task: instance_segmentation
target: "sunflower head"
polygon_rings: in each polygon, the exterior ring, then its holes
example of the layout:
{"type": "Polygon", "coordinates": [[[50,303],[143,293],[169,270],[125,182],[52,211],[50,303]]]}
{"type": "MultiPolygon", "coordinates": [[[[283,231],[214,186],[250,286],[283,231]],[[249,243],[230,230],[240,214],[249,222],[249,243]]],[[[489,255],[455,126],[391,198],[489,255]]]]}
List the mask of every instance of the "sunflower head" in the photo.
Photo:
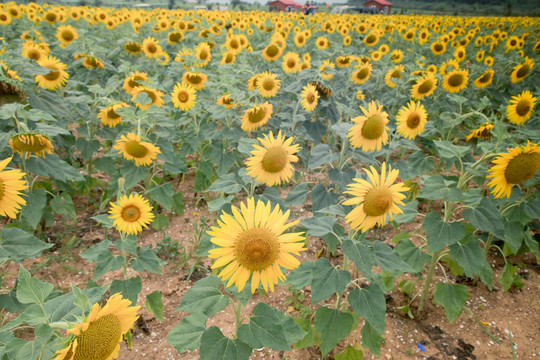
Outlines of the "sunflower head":
{"type": "Polygon", "coordinates": [[[24,173],[17,169],[9,170],[5,170],[6,167],[12,159],[12,156],[1,161],[0,162],[0,215],[3,216],[15,219],[18,213],[21,209],[21,206],[26,205],[26,201],[22,197],[23,193],[28,187],[24,178],[25,173],[24,173]]]}
{"type": "Polygon", "coordinates": [[[516,96],[512,97],[510,103],[507,107],[506,111],[508,118],[511,123],[516,125],[520,125],[526,122],[532,116],[537,98],[533,96],[530,91],[527,90],[516,96]]]}
{"type": "Polygon", "coordinates": [[[123,195],[119,198],[117,203],[110,202],[111,208],[109,211],[110,218],[114,220],[113,224],[120,232],[137,235],[153,221],[154,215],[148,200],[144,199],[144,197],[136,193],[131,193],[129,196],[123,195]]]}
{"type": "Polygon", "coordinates": [[[491,138],[493,134],[492,135],[491,131],[494,127],[494,125],[489,123],[483,123],[479,128],[472,130],[470,134],[466,137],[466,140],[469,141],[474,138],[487,140],[487,139],[491,138]]]}
{"type": "Polygon", "coordinates": [[[153,160],[155,160],[157,156],[161,152],[159,148],[148,142],[142,142],[139,136],[133,133],[128,133],[127,136],[122,134],[120,140],[117,140],[113,148],[119,151],[125,159],[135,162],[135,166],[146,166],[151,164],[153,160]]]}
{"type": "Polygon", "coordinates": [[[12,136],[9,141],[9,144],[12,149],[12,151],[18,153],[22,156],[25,154],[31,155],[34,154],[37,156],[45,157],[45,153],[52,154],[53,145],[49,138],[46,135],[34,133],[25,133],[21,134],[17,134],[12,136]]]}
{"type": "Polygon", "coordinates": [[[378,151],[388,140],[387,126],[388,122],[388,114],[382,110],[382,106],[379,106],[377,102],[371,101],[368,106],[368,109],[360,107],[365,116],[359,116],[351,119],[355,124],[350,128],[347,136],[350,138],[351,146],[358,148],[362,148],[363,151],[378,151]]]}
{"type": "Polygon", "coordinates": [[[256,105],[249,109],[247,109],[243,117],[241,126],[242,130],[247,131],[253,131],[266,124],[269,120],[271,116],[273,109],[273,105],[267,102],[260,105],[256,105]]]}

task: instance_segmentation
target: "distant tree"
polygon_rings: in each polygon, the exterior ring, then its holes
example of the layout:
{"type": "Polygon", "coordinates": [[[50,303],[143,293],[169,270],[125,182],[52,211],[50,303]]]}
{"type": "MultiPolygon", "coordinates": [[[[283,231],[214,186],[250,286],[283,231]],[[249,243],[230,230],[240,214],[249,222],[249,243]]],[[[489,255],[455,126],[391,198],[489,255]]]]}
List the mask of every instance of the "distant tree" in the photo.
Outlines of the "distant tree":
{"type": "Polygon", "coordinates": [[[506,12],[506,16],[511,16],[512,14],[512,9],[514,5],[514,0],[506,0],[504,4],[506,12]]]}
{"type": "Polygon", "coordinates": [[[169,0],[169,9],[173,9],[175,6],[175,0],[169,0]]]}
{"type": "Polygon", "coordinates": [[[231,4],[232,8],[234,8],[240,5],[241,5],[242,1],[240,0],[231,0],[231,4]]]}

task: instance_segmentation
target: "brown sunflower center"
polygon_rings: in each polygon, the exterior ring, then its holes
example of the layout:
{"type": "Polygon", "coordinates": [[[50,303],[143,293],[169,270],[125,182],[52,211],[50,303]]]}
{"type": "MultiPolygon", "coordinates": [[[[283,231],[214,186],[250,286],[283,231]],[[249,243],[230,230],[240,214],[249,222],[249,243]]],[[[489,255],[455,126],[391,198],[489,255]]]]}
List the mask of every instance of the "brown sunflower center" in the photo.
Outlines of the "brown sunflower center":
{"type": "Polygon", "coordinates": [[[74,35],[71,31],[67,30],[64,30],[61,35],[61,36],[64,40],[69,42],[73,40],[74,39],[74,35]]]}
{"type": "Polygon", "coordinates": [[[240,48],[240,43],[235,39],[234,39],[229,43],[229,47],[232,49],[235,49],[236,50],[240,48]]]}
{"type": "Polygon", "coordinates": [[[486,73],[484,74],[480,77],[478,81],[481,83],[488,83],[491,79],[491,73],[486,73]]]}
{"type": "Polygon", "coordinates": [[[365,68],[362,68],[357,74],[357,79],[362,80],[366,79],[369,75],[369,69],[365,68]]]}
{"type": "Polygon", "coordinates": [[[157,52],[157,48],[155,44],[151,43],[149,44],[148,44],[146,48],[148,53],[153,54],[157,52]]]}
{"type": "Polygon", "coordinates": [[[199,59],[202,60],[206,60],[208,58],[209,54],[207,50],[206,49],[202,49],[199,54],[199,59]]]}
{"type": "Polygon", "coordinates": [[[391,207],[393,203],[392,192],[386,187],[377,187],[368,191],[364,199],[363,208],[366,215],[375,217],[380,216],[386,213],[391,207]]]}
{"type": "Polygon", "coordinates": [[[202,81],[202,77],[199,75],[187,75],[187,79],[189,83],[196,85],[200,84],[202,81]]]}
{"type": "Polygon", "coordinates": [[[252,228],[246,230],[238,236],[235,242],[234,254],[240,264],[247,269],[251,271],[260,271],[265,269],[272,265],[278,259],[280,251],[280,245],[279,240],[276,235],[266,228],[252,228]]]}
{"type": "Polygon", "coordinates": [[[232,53],[228,53],[226,57],[224,62],[227,64],[229,64],[233,62],[234,61],[234,57],[232,53]]]}
{"type": "Polygon", "coordinates": [[[114,109],[109,109],[107,112],[107,117],[112,120],[115,120],[121,118],[121,116],[116,113],[114,109]]]}
{"type": "Polygon", "coordinates": [[[279,52],[279,47],[275,45],[272,45],[268,47],[266,51],[266,54],[271,58],[275,57],[279,52]]]}
{"type": "Polygon", "coordinates": [[[291,58],[289,60],[288,58],[286,65],[287,63],[287,67],[292,69],[295,68],[297,63],[295,59],[291,58]]]}
{"type": "Polygon", "coordinates": [[[134,222],[138,220],[141,216],[141,213],[139,208],[133,205],[131,205],[126,207],[122,210],[121,215],[122,219],[127,222],[134,222]]]}
{"type": "Polygon", "coordinates": [[[529,100],[525,99],[521,99],[516,106],[516,113],[520,116],[524,116],[528,114],[531,108],[531,104],[529,100]]]}
{"type": "Polygon", "coordinates": [[[372,44],[376,42],[377,41],[377,37],[373,35],[369,35],[365,40],[365,43],[368,44],[372,44]]]}
{"type": "Polygon", "coordinates": [[[515,157],[509,161],[505,170],[505,177],[508,183],[513,184],[520,184],[528,180],[533,177],[540,168],[540,153],[527,153],[525,154],[521,154],[515,157]]]}
{"type": "Polygon", "coordinates": [[[41,59],[41,52],[37,49],[32,49],[28,51],[27,56],[29,59],[38,61],[39,60],[41,59]]]}
{"type": "Polygon", "coordinates": [[[126,45],[126,48],[130,51],[135,52],[139,52],[140,50],[140,45],[137,43],[128,43],[128,45],[126,45]]]}
{"type": "Polygon", "coordinates": [[[529,73],[530,69],[529,65],[527,64],[523,64],[520,69],[516,72],[516,77],[518,78],[522,78],[526,76],[529,73]]]}
{"type": "Polygon", "coordinates": [[[297,43],[301,44],[304,43],[305,40],[303,36],[298,36],[297,39],[297,43]]]}
{"type": "Polygon", "coordinates": [[[459,87],[463,84],[464,80],[464,78],[462,74],[454,74],[450,76],[448,80],[448,84],[452,87],[459,87]]]}
{"type": "Polygon", "coordinates": [[[307,93],[306,99],[309,104],[313,104],[316,100],[316,97],[314,93],[309,93],[308,95],[307,93]]]}
{"type": "Polygon", "coordinates": [[[397,70],[394,70],[391,75],[391,78],[394,78],[401,79],[401,72],[397,70]]]}
{"type": "Polygon", "coordinates": [[[407,126],[411,129],[415,129],[420,124],[421,118],[420,120],[420,116],[417,112],[413,112],[409,114],[407,118],[407,126]]]}
{"type": "Polygon", "coordinates": [[[184,103],[188,102],[189,98],[189,94],[185,91],[180,91],[177,97],[180,102],[184,103]]]}
{"type": "Polygon", "coordinates": [[[271,78],[267,78],[263,80],[262,86],[266,91],[270,91],[274,89],[275,85],[275,83],[273,79],[271,78]]]}
{"type": "Polygon", "coordinates": [[[60,72],[58,71],[52,71],[45,75],[44,74],[44,78],[50,81],[54,81],[58,79],[60,76],[60,72]]]}
{"type": "Polygon", "coordinates": [[[249,115],[248,118],[249,122],[253,123],[257,123],[261,121],[265,118],[266,114],[266,113],[265,109],[261,107],[262,108],[257,108],[252,111],[249,115]]]}
{"type": "Polygon", "coordinates": [[[432,80],[425,80],[418,88],[418,93],[421,94],[425,94],[429,93],[432,89],[434,84],[433,84],[432,80]]]}
{"type": "Polygon", "coordinates": [[[275,147],[267,150],[261,162],[262,168],[266,171],[270,173],[277,173],[283,170],[286,166],[288,162],[288,153],[281,147],[275,147]]]}
{"type": "Polygon", "coordinates": [[[385,124],[383,119],[379,113],[368,118],[365,122],[362,128],[362,136],[367,139],[371,140],[378,139],[383,133],[385,128],[385,124]]]}
{"type": "Polygon", "coordinates": [[[134,140],[131,140],[125,143],[125,149],[126,153],[136,158],[143,158],[147,155],[148,151],[148,150],[145,146],[141,145],[138,141],[134,140]]]}
{"type": "Polygon", "coordinates": [[[182,34],[179,32],[175,32],[169,35],[169,39],[170,41],[175,43],[181,40],[182,38],[182,34]]]}
{"type": "Polygon", "coordinates": [[[121,339],[121,325],[120,321],[116,315],[110,314],[104,316],[97,320],[90,323],[86,331],[77,336],[77,346],[75,350],[75,354],[73,360],[87,360],[91,359],[100,360],[108,359],[115,349],[121,339]]]}
{"type": "Polygon", "coordinates": [[[58,16],[54,13],[47,13],[46,16],[46,20],[50,22],[52,22],[56,21],[57,17],[58,16]]]}
{"type": "Polygon", "coordinates": [[[148,96],[151,100],[153,105],[156,102],[157,98],[155,93],[151,91],[144,91],[148,96]]]}

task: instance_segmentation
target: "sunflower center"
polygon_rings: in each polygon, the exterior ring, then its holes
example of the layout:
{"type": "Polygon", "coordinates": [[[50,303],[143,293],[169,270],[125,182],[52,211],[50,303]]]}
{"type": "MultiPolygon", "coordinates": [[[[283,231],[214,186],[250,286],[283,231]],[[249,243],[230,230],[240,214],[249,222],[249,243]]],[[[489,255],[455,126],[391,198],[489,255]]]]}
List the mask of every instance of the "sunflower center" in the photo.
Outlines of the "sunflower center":
{"type": "Polygon", "coordinates": [[[40,59],[41,57],[41,53],[40,51],[36,49],[31,49],[33,50],[29,50],[27,56],[28,54],[28,58],[32,60],[36,60],[36,61],[40,59]]]}
{"type": "Polygon", "coordinates": [[[157,50],[157,46],[156,48],[155,44],[148,44],[147,47],[147,51],[152,54],[156,52],[157,50]]]}
{"type": "Polygon", "coordinates": [[[179,101],[183,103],[184,103],[188,102],[189,98],[189,96],[187,92],[185,91],[180,91],[177,96],[179,101]]]}
{"type": "Polygon", "coordinates": [[[107,111],[107,117],[110,119],[115,120],[120,118],[121,116],[116,113],[114,109],[111,109],[107,111]]]}
{"type": "Polygon", "coordinates": [[[357,77],[360,80],[366,79],[369,74],[369,70],[367,68],[363,68],[358,72],[357,77]]]}
{"type": "Polygon", "coordinates": [[[68,30],[64,30],[62,33],[62,38],[67,41],[72,41],[74,38],[74,34],[70,31],[68,30]]]}
{"type": "Polygon", "coordinates": [[[205,49],[204,49],[200,51],[199,56],[200,60],[205,60],[207,59],[209,55],[207,50],[205,49]]]}
{"type": "Polygon", "coordinates": [[[389,210],[393,203],[392,193],[387,187],[379,188],[375,187],[367,192],[363,205],[363,208],[366,215],[374,217],[380,216],[384,214],[389,210]]]}
{"type": "Polygon", "coordinates": [[[2,179],[0,179],[0,202],[3,199],[5,191],[4,188],[4,183],[2,179]]]}
{"type": "Polygon", "coordinates": [[[296,66],[296,60],[292,59],[288,59],[287,63],[287,67],[290,68],[295,68],[296,66]]]}
{"type": "Polygon", "coordinates": [[[525,77],[529,72],[530,70],[530,68],[528,64],[524,64],[526,65],[521,66],[521,68],[517,71],[516,76],[519,78],[525,77]]]}
{"type": "Polygon", "coordinates": [[[143,158],[147,155],[148,151],[148,149],[137,141],[136,140],[132,140],[125,143],[125,151],[130,155],[136,158],[143,158]]]}
{"type": "Polygon", "coordinates": [[[419,86],[418,91],[419,94],[425,94],[432,90],[433,84],[434,83],[430,80],[426,80],[428,81],[425,81],[419,86]]]}
{"type": "Polygon", "coordinates": [[[506,168],[505,173],[505,177],[508,183],[515,184],[520,184],[528,180],[535,175],[540,168],[540,154],[536,153],[529,153],[525,154],[521,154],[510,160],[506,168]]]}
{"type": "Polygon", "coordinates": [[[483,75],[482,75],[479,80],[480,83],[486,83],[490,81],[491,79],[491,73],[487,73],[483,75]]]}
{"type": "Polygon", "coordinates": [[[526,99],[523,99],[517,103],[515,110],[516,108],[516,113],[520,116],[524,116],[528,114],[531,108],[531,106],[530,102],[526,99]]]}
{"type": "Polygon", "coordinates": [[[127,222],[134,222],[138,220],[140,218],[141,214],[140,209],[135,206],[131,205],[123,209],[121,215],[123,220],[127,222]]]}
{"type": "Polygon", "coordinates": [[[256,109],[250,113],[248,118],[249,122],[253,123],[257,123],[263,120],[266,115],[266,111],[262,108],[258,108],[256,109]]]}
{"type": "Polygon", "coordinates": [[[461,86],[464,80],[463,76],[460,74],[453,74],[455,75],[451,75],[448,80],[448,84],[453,87],[457,87],[461,86]]]}
{"type": "Polygon", "coordinates": [[[286,166],[288,162],[288,153],[281,147],[275,147],[267,150],[261,162],[262,168],[266,171],[270,173],[277,173],[283,170],[286,166]]]}
{"type": "Polygon", "coordinates": [[[391,78],[394,78],[401,79],[401,74],[398,70],[394,70],[391,76],[391,78]]]}
{"type": "Polygon", "coordinates": [[[385,124],[382,118],[379,114],[375,114],[377,115],[372,116],[366,120],[362,128],[362,136],[367,139],[371,140],[378,139],[383,133],[385,128],[385,124]]]}
{"type": "Polygon", "coordinates": [[[154,104],[157,98],[156,97],[155,93],[154,93],[151,91],[144,91],[152,101],[152,104],[154,104]]]}
{"type": "Polygon", "coordinates": [[[415,129],[420,123],[420,119],[421,121],[419,114],[415,112],[413,112],[409,114],[407,118],[407,126],[411,129],[415,129]]]}
{"type": "Polygon", "coordinates": [[[274,80],[271,78],[266,78],[268,79],[264,79],[262,85],[263,88],[268,91],[273,90],[275,85],[274,80]]]}
{"type": "Polygon", "coordinates": [[[102,360],[108,359],[117,346],[121,338],[121,323],[116,315],[109,314],[104,316],[97,320],[90,323],[86,331],[77,336],[77,346],[75,352],[74,360],[87,360],[91,359],[102,360]]]}
{"type": "Polygon", "coordinates": [[[228,64],[232,63],[234,60],[233,54],[232,53],[228,53],[225,59],[225,63],[228,64]]]}
{"type": "Polygon", "coordinates": [[[306,98],[306,99],[309,104],[313,104],[315,102],[316,98],[315,94],[313,93],[309,93],[306,98]]]}
{"type": "Polygon", "coordinates": [[[373,35],[369,35],[366,39],[366,43],[368,44],[375,43],[377,38],[373,35]]]}
{"type": "Polygon", "coordinates": [[[246,230],[236,238],[234,253],[240,264],[250,271],[260,271],[265,269],[272,265],[278,258],[280,250],[279,241],[276,235],[266,228],[252,228],[246,230]]]}
{"type": "Polygon", "coordinates": [[[60,76],[60,72],[58,71],[52,71],[45,75],[44,74],[44,78],[50,81],[52,81],[57,80],[60,76]]]}
{"type": "Polygon", "coordinates": [[[187,78],[188,82],[195,85],[200,84],[202,81],[202,77],[199,75],[188,75],[187,78]]]}
{"type": "Polygon", "coordinates": [[[51,22],[52,22],[56,21],[57,17],[55,13],[47,13],[46,16],[46,20],[47,20],[51,22]]]}

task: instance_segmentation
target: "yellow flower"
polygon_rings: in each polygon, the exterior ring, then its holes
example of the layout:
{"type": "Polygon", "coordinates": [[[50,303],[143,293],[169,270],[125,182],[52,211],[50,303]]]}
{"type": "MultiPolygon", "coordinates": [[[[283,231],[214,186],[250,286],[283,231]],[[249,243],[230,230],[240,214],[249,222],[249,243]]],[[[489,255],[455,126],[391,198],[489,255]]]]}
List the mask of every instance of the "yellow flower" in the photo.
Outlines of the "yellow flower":
{"type": "Polygon", "coordinates": [[[297,53],[293,52],[288,52],[283,56],[282,67],[283,71],[286,73],[294,73],[299,71],[300,69],[300,61],[301,63],[300,57],[297,53]]]}
{"type": "Polygon", "coordinates": [[[217,101],[216,104],[221,105],[222,105],[227,109],[229,109],[236,106],[237,105],[234,101],[230,96],[230,94],[224,94],[226,95],[222,95],[217,101]]]}
{"type": "Polygon", "coordinates": [[[257,81],[257,89],[261,96],[268,98],[273,97],[276,95],[280,87],[280,80],[275,79],[278,76],[267,71],[260,74],[257,81]]]}
{"type": "Polygon", "coordinates": [[[506,113],[510,122],[516,125],[520,125],[526,122],[532,115],[537,98],[533,96],[530,91],[524,91],[520,94],[512,97],[508,106],[507,105],[506,113]]]}
{"type": "Polygon", "coordinates": [[[377,32],[372,31],[369,35],[366,36],[363,41],[366,46],[374,46],[378,43],[379,39],[379,36],[377,32]]]}
{"type": "Polygon", "coordinates": [[[18,153],[22,156],[26,153],[29,157],[33,153],[37,156],[45,157],[45,153],[52,154],[53,147],[52,143],[47,136],[40,134],[26,133],[24,134],[17,134],[11,137],[9,141],[9,145],[14,153],[18,153]]]}
{"type": "Polygon", "coordinates": [[[534,66],[534,62],[531,58],[527,57],[523,63],[516,65],[511,73],[511,82],[514,83],[518,83],[521,81],[533,70],[534,66]]]}
{"type": "Polygon", "coordinates": [[[330,44],[330,42],[326,37],[322,36],[321,36],[316,39],[316,45],[317,49],[322,50],[329,48],[330,44]]]}
{"type": "Polygon", "coordinates": [[[207,65],[210,61],[212,57],[211,53],[211,49],[210,45],[206,42],[202,42],[197,45],[197,46],[195,50],[195,58],[201,62],[196,65],[199,67],[203,67],[207,65]]]}
{"type": "Polygon", "coordinates": [[[306,85],[306,87],[305,85],[301,94],[302,99],[301,102],[302,107],[308,112],[310,112],[314,110],[318,104],[319,94],[314,86],[310,84],[306,85]]]}
{"type": "Polygon", "coordinates": [[[97,116],[100,119],[101,123],[114,129],[117,125],[122,123],[122,116],[115,111],[122,108],[130,107],[126,102],[122,103],[118,103],[100,110],[97,116]]]}
{"type": "Polygon", "coordinates": [[[188,71],[183,74],[182,78],[182,82],[192,87],[196,90],[200,90],[204,89],[205,85],[204,85],[207,80],[207,76],[205,74],[201,73],[196,73],[190,72],[188,71]]]}
{"type": "Polygon", "coordinates": [[[132,41],[129,41],[131,42],[127,42],[124,46],[124,49],[129,53],[134,55],[139,54],[142,50],[142,45],[136,42],[132,41]]]}
{"type": "Polygon", "coordinates": [[[490,67],[484,71],[484,73],[474,80],[474,84],[476,88],[484,88],[488,86],[492,83],[494,74],[494,69],[493,71],[490,67]]]}
{"type": "Polygon", "coordinates": [[[62,63],[54,57],[49,56],[37,62],[39,65],[50,70],[47,74],[41,75],[36,75],[35,80],[39,86],[46,89],[53,90],[59,87],[64,85],[69,77],[69,74],[63,70],[67,69],[67,65],[62,63]]]}
{"type": "Polygon", "coordinates": [[[159,41],[157,41],[152,37],[147,37],[147,38],[143,40],[142,47],[142,49],[145,55],[149,58],[157,58],[161,54],[162,50],[161,46],[159,45],[159,41]]]}
{"type": "Polygon", "coordinates": [[[78,34],[76,30],[72,26],[68,25],[62,25],[57,28],[56,37],[60,43],[60,47],[63,48],[65,47],[75,40],[78,39],[78,34]]]}
{"type": "Polygon", "coordinates": [[[408,139],[414,139],[418,135],[422,133],[427,122],[427,113],[423,105],[419,102],[410,101],[406,106],[404,106],[400,109],[396,118],[397,126],[397,132],[404,137],[408,139]]]}
{"type": "Polygon", "coordinates": [[[26,205],[26,201],[20,196],[25,194],[21,193],[28,188],[24,179],[24,173],[17,169],[9,170],[4,170],[9,162],[13,159],[10,157],[1,161],[0,162],[0,216],[9,217],[15,219],[17,214],[21,210],[21,206],[26,205]]]}
{"type": "Polygon", "coordinates": [[[111,208],[109,211],[109,218],[114,220],[113,224],[119,231],[130,235],[132,234],[137,235],[153,221],[154,217],[149,201],[142,196],[136,193],[131,193],[129,196],[123,195],[118,199],[118,203],[110,202],[111,208]]]}
{"type": "Polygon", "coordinates": [[[415,99],[420,100],[424,98],[433,94],[437,84],[437,80],[433,73],[427,73],[412,86],[411,91],[411,97],[415,99]]]}
{"type": "Polygon", "coordinates": [[[275,61],[280,57],[283,52],[284,49],[282,47],[275,43],[270,43],[269,45],[262,50],[262,57],[267,61],[272,62],[270,61],[275,61]]]}
{"type": "Polygon", "coordinates": [[[323,60],[323,64],[319,67],[320,74],[323,80],[329,80],[334,77],[334,73],[332,72],[326,72],[330,69],[335,69],[335,67],[336,67],[334,63],[328,60],[323,60]]]}
{"type": "Polygon", "coordinates": [[[469,141],[474,138],[482,139],[486,139],[486,140],[492,137],[492,135],[491,131],[494,127],[494,125],[486,122],[486,123],[482,124],[479,128],[472,130],[469,135],[466,136],[466,141],[469,141]]]}
{"type": "Polygon", "coordinates": [[[289,217],[290,211],[283,213],[277,204],[273,210],[269,201],[266,205],[261,201],[255,202],[254,198],[248,198],[247,203],[241,203],[240,210],[235,207],[231,208],[233,215],[223,213],[218,221],[218,226],[213,226],[208,233],[211,237],[211,242],[219,246],[218,248],[209,250],[209,257],[216,260],[212,266],[213,269],[224,267],[218,275],[222,280],[229,279],[227,287],[235,284],[240,292],[251,277],[251,293],[255,292],[260,283],[266,291],[272,291],[279,280],[286,281],[282,268],[289,269],[295,269],[300,263],[294,256],[305,250],[304,246],[306,239],[304,233],[283,233],[299,222],[295,221],[285,224],[289,217]]]}
{"type": "Polygon", "coordinates": [[[444,90],[450,93],[455,93],[461,91],[467,87],[468,77],[468,70],[454,70],[447,73],[443,79],[442,86],[444,90]]]}
{"type": "Polygon", "coordinates": [[[381,149],[382,145],[387,143],[388,138],[387,128],[388,120],[388,114],[382,110],[382,104],[380,107],[374,100],[368,104],[368,109],[360,107],[365,116],[359,116],[351,119],[355,124],[349,130],[347,137],[350,137],[351,147],[360,148],[364,151],[377,151],[381,149]]]}
{"type": "Polygon", "coordinates": [[[370,78],[372,71],[372,64],[369,62],[362,64],[351,74],[350,79],[354,84],[359,85],[363,84],[364,83],[370,78]]]}
{"type": "Polygon", "coordinates": [[[126,78],[123,83],[123,88],[128,94],[132,95],[136,93],[138,93],[137,92],[136,88],[140,87],[144,87],[145,85],[141,83],[148,81],[148,75],[145,73],[136,71],[135,73],[128,76],[126,78]]]}
{"type": "Polygon", "coordinates": [[[266,124],[269,120],[271,116],[273,109],[273,105],[266,102],[260,105],[256,105],[251,108],[246,110],[244,115],[242,119],[241,129],[247,132],[249,131],[253,131],[266,124]]]}
{"type": "Polygon", "coordinates": [[[164,93],[158,90],[152,89],[144,86],[142,87],[138,87],[134,88],[131,101],[135,101],[139,94],[144,93],[151,99],[151,103],[147,104],[142,104],[136,103],[136,105],[139,109],[144,110],[148,109],[150,105],[154,105],[160,107],[164,105],[163,97],[164,93]]]}
{"type": "Polygon", "coordinates": [[[149,165],[157,158],[157,154],[161,153],[159,148],[150,143],[141,141],[140,137],[133,133],[129,133],[126,135],[121,135],[121,139],[117,140],[113,148],[119,151],[123,156],[127,160],[135,162],[136,166],[145,166],[149,165]]]}
{"type": "Polygon", "coordinates": [[[177,83],[174,88],[173,92],[171,94],[173,105],[183,111],[187,111],[194,107],[196,103],[195,104],[196,97],[197,99],[196,91],[191,85],[184,83],[177,83]]]}
{"type": "Polygon", "coordinates": [[[401,79],[404,72],[404,66],[402,65],[396,65],[394,68],[389,70],[385,75],[385,83],[388,87],[393,88],[397,87],[396,86],[396,85],[393,81],[393,79],[401,79]]]}

